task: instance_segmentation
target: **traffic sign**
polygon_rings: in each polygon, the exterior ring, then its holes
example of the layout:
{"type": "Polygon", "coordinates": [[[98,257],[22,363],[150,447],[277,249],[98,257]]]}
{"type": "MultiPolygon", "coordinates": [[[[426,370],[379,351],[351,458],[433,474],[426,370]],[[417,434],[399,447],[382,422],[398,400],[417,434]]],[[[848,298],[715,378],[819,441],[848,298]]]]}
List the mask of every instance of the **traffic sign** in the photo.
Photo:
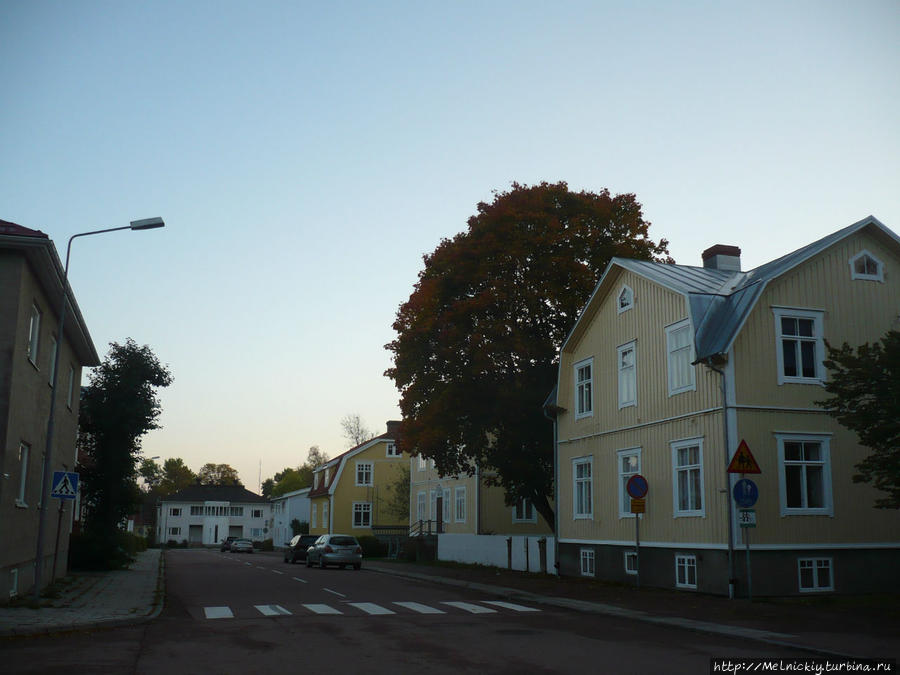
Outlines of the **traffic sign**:
{"type": "Polygon", "coordinates": [[[731,460],[727,468],[727,473],[741,473],[760,474],[761,471],[745,440],[742,440],[735,454],[731,460]]]}
{"type": "Polygon", "coordinates": [[[755,482],[749,479],[741,479],[735,483],[733,490],[733,496],[735,501],[740,507],[747,508],[753,507],[756,503],[758,499],[758,488],[755,482]]]}
{"type": "Polygon", "coordinates": [[[633,474],[628,480],[626,484],[626,491],[631,498],[635,499],[643,499],[647,495],[649,487],[646,478],[639,474],[633,474]]]}
{"type": "Polygon", "coordinates": [[[756,511],[753,509],[741,509],[739,513],[739,526],[742,528],[756,528],[756,511]]]}
{"type": "Polygon", "coordinates": [[[646,504],[646,500],[641,498],[632,498],[631,501],[631,510],[630,508],[632,514],[641,514],[645,513],[646,504]]]}
{"type": "Polygon", "coordinates": [[[74,472],[55,471],[53,475],[51,497],[62,499],[75,499],[78,491],[79,474],[74,472]]]}

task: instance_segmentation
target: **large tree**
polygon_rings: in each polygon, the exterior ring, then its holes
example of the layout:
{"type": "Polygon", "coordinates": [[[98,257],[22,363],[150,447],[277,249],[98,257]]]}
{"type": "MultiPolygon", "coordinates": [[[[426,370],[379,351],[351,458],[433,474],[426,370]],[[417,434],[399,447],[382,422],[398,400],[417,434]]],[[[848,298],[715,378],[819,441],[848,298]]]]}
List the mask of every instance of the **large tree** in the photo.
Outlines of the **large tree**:
{"type": "Polygon", "coordinates": [[[385,372],[398,386],[403,417],[398,444],[403,450],[433,458],[442,476],[474,471],[474,465],[497,469],[509,503],[527,497],[552,527],[554,520],[549,500],[553,485],[553,443],[551,426],[542,414],[542,404],[556,383],[559,348],[609,260],[614,256],[667,261],[667,241],[653,242],[635,195],[569,191],[566,182],[530,186],[513,184],[509,191],[497,193],[491,203],[479,203],[466,231],[442,241],[432,253],[424,256],[424,267],[408,301],[400,306],[393,327],[398,337],[385,347],[392,352],[393,367],[385,372]]]}
{"type": "Polygon", "coordinates": [[[872,449],[872,453],[855,466],[860,473],[853,476],[854,482],[871,482],[876,489],[886,492],[887,496],[875,500],[874,507],[900,509],[900,332],[892,329],[875,344],[865,343],[854,350],[846,341],[839,349],[828,345],[828,357],[824,363],[831,373],[824,389],[833,396],[819,403],[829,414],[858,435],[861,444],[872,449]]]}
{"type": "Polygon", "coordinates": [[[347,414],[340,420],[343,435],[347,440],[350,448],[355,447],[372,438],[373,434],[366,426],[359,414],[347,414]]]}
{"type": "Polygon", "coordinates": [[[203,465],[197,475],[202,485],[220,486],[236,484],[240,484],[238,472],[234,468],[227,464],[222,463],[218,464],[212,463],[208,463],[203,465]]]}
{"type": "Polygon", "coordinates": [[[189,469],[181,458],[172,458],[166,459],[162,467],[152,459],[144,458],[141,463],[138,472],[147,487],[146,491],[161,496],[169,495],[179,491],[191,485],[196,479],[196,475],[189,469]]]}
{"type": "Polygon", "coordinates": [[[149,346],[139,346],[130,338],[123,344],[111,343],[109,352],[103,363],[91,373],[88,385],[82,389],[78,441],[79,466],[83,480],[82,503],[85,510],[84,531],[91,539],[97,559],[113,566],[120,563],[115,555],[119,525],[127,515],[134,512],[140,498],[136,480],[142,437],[150,431],[159,427],[157,420],[162,410],[156,394],[157,388],[168,386],[172,381],[172,375],[159,361],[149,346]]]}
{"type": "Polygon", "coordinates": [[[306,462],[296,468],[287,467],[262,483],[261,491],[263,495],[268,498],[276,497],[286,493],[301,489],[312,485],[312,478],[314,470],[328,461],[327,456],[315,445],[310,447],[306,462]]]}

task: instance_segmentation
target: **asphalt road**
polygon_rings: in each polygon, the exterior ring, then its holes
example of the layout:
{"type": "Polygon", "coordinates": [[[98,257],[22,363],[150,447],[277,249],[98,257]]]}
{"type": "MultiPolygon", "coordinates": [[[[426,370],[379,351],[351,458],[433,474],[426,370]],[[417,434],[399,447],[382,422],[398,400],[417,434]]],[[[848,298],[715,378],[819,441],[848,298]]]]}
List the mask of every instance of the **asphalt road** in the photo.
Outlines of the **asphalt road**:
{"type": "Polygon", "coordinates": [[[280,553],[233,554],[202,550],[168,551],[166,608],[158,619],[140,626],[0,641],[0,670],[5,673],[163,673],[170,675],[181,673],[422,673],[707,673],[711,657],[772,657],[801,656],[796,652],[681,630],[536,605],[508,603],[489,595],[367,571],[320,569],[283,563],[280,553]]]}

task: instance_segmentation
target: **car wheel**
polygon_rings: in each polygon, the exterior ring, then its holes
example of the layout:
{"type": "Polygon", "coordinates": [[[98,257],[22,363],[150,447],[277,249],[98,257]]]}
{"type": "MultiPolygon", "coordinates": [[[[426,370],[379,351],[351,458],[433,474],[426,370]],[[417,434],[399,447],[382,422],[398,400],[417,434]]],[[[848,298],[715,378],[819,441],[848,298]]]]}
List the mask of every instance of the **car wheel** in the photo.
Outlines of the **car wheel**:
{"type": "Polygon", "coordinates": [[[361,568],[361,564],[358,563],[353,565],[353,569],[356,570],[360,570],[361,568]]]}

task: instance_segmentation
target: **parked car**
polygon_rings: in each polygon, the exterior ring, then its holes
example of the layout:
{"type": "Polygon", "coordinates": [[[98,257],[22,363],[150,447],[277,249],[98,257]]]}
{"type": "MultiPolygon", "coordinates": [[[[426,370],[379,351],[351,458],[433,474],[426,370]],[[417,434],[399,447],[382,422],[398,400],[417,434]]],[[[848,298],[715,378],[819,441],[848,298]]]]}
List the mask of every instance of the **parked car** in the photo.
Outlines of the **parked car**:
{"type": "Polygon", "coordinates": [[[220,551],[224,552],[225,551],[229,551],[231,546],[232,542],[239,538],[235,536],[229,536],[221,542],[220,551]]]}
{"type": "Polygon", "coordinates": [[[315,564],[324,569],[328,565],[336,565],[344,568],[348,565],[352,565],[355,570],[360,570],[362,558],[362,549],[355,537],[341,534],[329,534],[321,535],[307,551],[306,566],[310,567],[315,564]]]}
{"type": "Polygon", "coordinates": [[[319,535],[300,534],[293,537],[287,544],[288,548],[285,552],[284,558],[284,562],[293,564],[299,560],[305,560],[307,557],[307,549],[317,541],[319,535]]]}
{"type": "Polygon", "coordinates": [[[248,539],[236,539],[231,542],[230,549],[231,552],[237,552],[254,553],[252,542],[248,539]]]}

